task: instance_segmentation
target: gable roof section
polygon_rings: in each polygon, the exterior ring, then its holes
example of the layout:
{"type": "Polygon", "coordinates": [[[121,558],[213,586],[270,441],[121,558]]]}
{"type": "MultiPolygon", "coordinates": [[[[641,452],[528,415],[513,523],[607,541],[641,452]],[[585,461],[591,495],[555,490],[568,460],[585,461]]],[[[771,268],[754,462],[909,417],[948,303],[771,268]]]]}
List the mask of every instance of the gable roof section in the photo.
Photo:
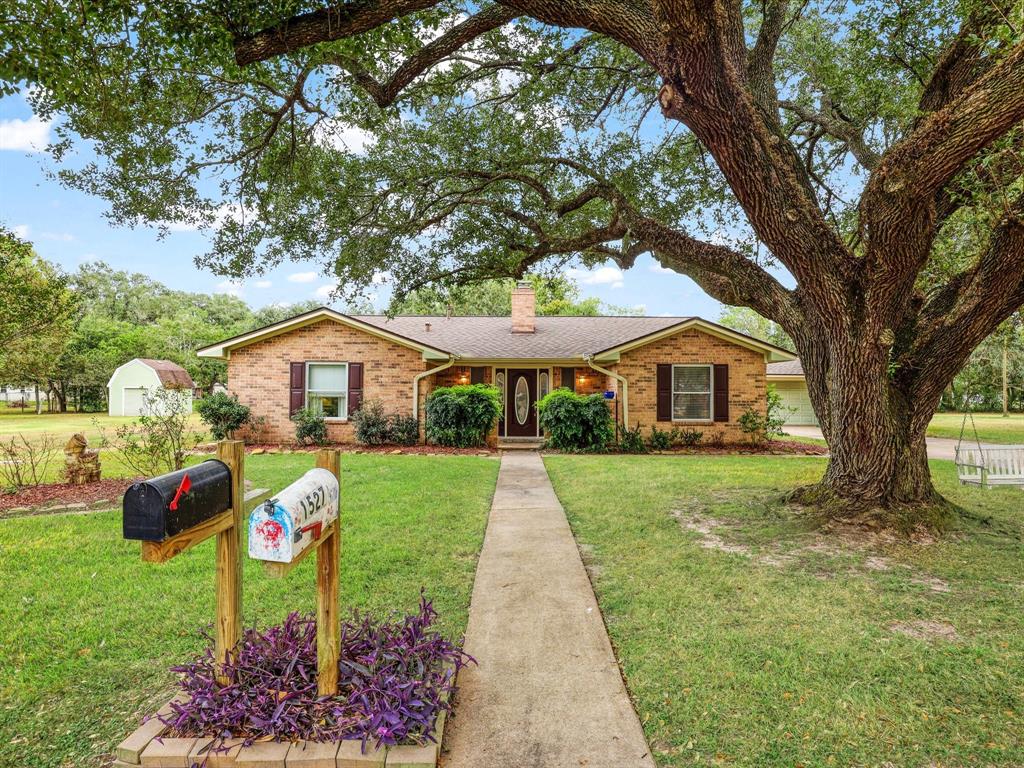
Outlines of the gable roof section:
{"type": "Polygon", "coordinates": [[[622,353],[680,332],[692,328],[747,348],[765,353],[766,362],[785,361],[796,359],[794,354],[782,348],[748,335],[703,319],[699,317],[676,318],[679,322],[672,326],[635,338],[616,346],[611,346],[594,354],[594,358],[600,361],[616,361],[622,353]]]}
{"type": "Polygon", "coordinates": [[[402,315],[391,318],[381,315],[345,315],[325,307],[209,346],[198,351],[199,356],[226,358],[231,350],[326,319],[334,320],[423,351],[424,359],[446,359],[450,356],[468,360],[495,361],[513,360],[532,361],[582,360],[590,356],[600,360],[616,360],[618,352],[644,344],[688,328],[696,328],[749,348],[764,352],[768,360],[787,360],[794,357],[791,353],[767,343],[695,317],[597,316],[537,316],[534,333],[513,333],[509,316],[424,316],[402,315]]]}
{"type": "Polygon", "coordinates": [[[767,375],[769,378],[776,377],[804,377],[804,372],[802,367],[802,363],[797,357],[792,360],[783,362],[772,363],[767,366],[767,375]]]}
{"type": "Polygon", "coordinates": [[[389,330],[365,323],[356,317],[343,314],[326,307],[322,307],[252,331],[237,335],[197,350],[196,354],[200,357],[222,359],[227,359],[232,350],[274,337],[325,320],[330,320],[386,339],[421,352],[425,359],[448,359],[451,353],[434,345],[424,344],[413,339],[401,336],[389,330]]]}

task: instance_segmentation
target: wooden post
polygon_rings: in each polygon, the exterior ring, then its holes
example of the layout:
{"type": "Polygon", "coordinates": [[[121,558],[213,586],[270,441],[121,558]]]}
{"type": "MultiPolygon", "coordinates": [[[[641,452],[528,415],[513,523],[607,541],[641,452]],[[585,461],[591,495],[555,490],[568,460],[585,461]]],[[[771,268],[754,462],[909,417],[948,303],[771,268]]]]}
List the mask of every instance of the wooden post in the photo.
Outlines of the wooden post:
{"type": "MultiPolygon", "coordinates": [[[[338,611],[341,538],[341,513],[339,492],[339,503],[338,518],[325,537],[316,548],[317,557],[317,633],[318,675],[318,692],[320,696],[336,695],[338,691],[338,666],[340,655],[340,627],[338,611]]],[[[340,489],[340,451],[332,449],[320,449],[316,455],[316,467],[330,470],[338,480],[340,489]]]]}
{"type": "MultiPolygon", "coordinates": [[[[238,643],[242,622],[242,551],[241,544],[244,503],[244,441],[222,441],[217,444],[217,458],[229,467],[231,474],[231,517],[233,524],[216,534],[216,599],[215,652],[217,664],[223,664],[238,643]]],[[[229,681],[221,675],[218,680],[224,685],[229,681]]]]}

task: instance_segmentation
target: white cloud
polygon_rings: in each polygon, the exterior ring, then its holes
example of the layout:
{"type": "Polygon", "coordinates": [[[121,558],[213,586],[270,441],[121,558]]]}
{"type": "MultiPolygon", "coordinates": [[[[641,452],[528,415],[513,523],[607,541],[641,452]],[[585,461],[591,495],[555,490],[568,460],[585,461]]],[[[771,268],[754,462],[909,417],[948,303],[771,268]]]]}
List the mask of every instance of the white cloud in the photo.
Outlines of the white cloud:
{"type": "Polygon", "coordinates": [[[622,288],[624,284],[624,275],[621,269],[614,266],[604,266],[591,270],[573,268],[566,270],[565,274],[569,278],[585,285],[608,285],[613,288],[622,288]]]}
{"type": "Polygon", "coordinates": [[[318,278],[318,273],[312,271],[306,272],[294,273],[288,276],[287,281],[295,283],[310,283],[316,281],[318,278]]]}
{"type": "Polygon", "coordinates": [[[313,295],[317,298],[322,299],[331,299],[333,293],[337,288],[337,284],[333,283],[322,285],[315,290],[313,295]]]}
{"type": "Polygon", "coordinates": [[[633,314],[640,315],[646,315],[647,308],[645,304],[641,303],[636,305],[632,308],[633,314]]]}
{"type": "Polygon", "coordinates": [[[159,221],[156,225],[162,227],[171,232],[193,232],[210,227],[214,229],[219,229],[229,220],[239,223],[243,223],[247,212],[240,205],[233,203],[225,203],[215,208],[208,221],[205,216],[196,218],[195,220],[177,221],[159,221]]]}
{"type": "Polygon", "coordinates": [[[0,120],[0,150],[10,150],[30,152],[43,152],[50,141],[50,133],[51,121],[42,120],[38,116],[34,115],[26,120],[15,118],[0,120]]]}
{"type": "Polygon", "coordinates": [[[665,267],[657,263],[655,263],[649,266],[649,271],[659,274],[678,274],[675,270],[665,267]]]}
{"type": "Polygon", "coordinates": [[[229,295],[237,297],[241,297],[243,292],[243,282],[228,279],[218,283],[215,287],[215,293],[229,295]]]}
{"type": "Polygon", "coordinates": [[[339,151],[345,151],[355,154],[365,154],[366,150],[375,143],[376,137],[369,132],[354,126],[349,125],[336,118],[323,120],[316,126],[313,137],[315,142],[323,146],[332,147],[339,151]]]}
{"type": "Polygon", "coordinates": [[[29,225],[25,224],[21,224],[13,227],[13,233],[18,237],[23,240],[27,240],[29,237],[30,229],[29,225]]]}
{"type": "Polygon", "coordinates": [[[390,273],[378,271],[374,272],[371,278],[371,283],[375,285],[380,285],[388,282],[391,277],[390,273]]]}
{"type": "Polygon", "coordinates": [[[269,280],[259,280],[254,283],[256,288],[265,289],[272,287],[273,282],[269,280]]]}

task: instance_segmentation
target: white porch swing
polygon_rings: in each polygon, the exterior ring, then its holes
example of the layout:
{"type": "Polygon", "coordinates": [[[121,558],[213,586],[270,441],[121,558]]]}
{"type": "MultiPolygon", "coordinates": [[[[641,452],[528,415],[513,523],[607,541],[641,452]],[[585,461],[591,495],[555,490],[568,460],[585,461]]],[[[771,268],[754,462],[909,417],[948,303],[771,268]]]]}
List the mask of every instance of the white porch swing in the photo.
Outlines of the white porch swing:
{"type": "Polygon", "coordinates": [[[991,487],[997,485],[1014,486],[1024,488],[1024,446],[1002,446],[982,447],[971,409],[969,405],[965,411],[960,434],[955,451],[955,462],[960,483],[991,487]],[[964,446],[964,433],[968,417],[971,421],[975,445],[964,446]]]}

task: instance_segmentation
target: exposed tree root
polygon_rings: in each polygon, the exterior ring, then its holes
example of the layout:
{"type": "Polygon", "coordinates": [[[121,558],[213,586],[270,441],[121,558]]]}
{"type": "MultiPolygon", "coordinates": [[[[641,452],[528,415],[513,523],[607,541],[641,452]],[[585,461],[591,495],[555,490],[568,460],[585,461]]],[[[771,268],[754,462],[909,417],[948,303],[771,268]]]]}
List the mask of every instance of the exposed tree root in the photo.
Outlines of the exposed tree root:
{"type": "Polygon", "coordinates": [[[785,495],[782,500],[787,504],[801,507],[802,513],[817,519],[821,527],[852,526],[874,531],[890,531],[902,537],[913,539],[923,536],[940,535],[952,529],[963,514],[963,510],[934,491],[926,500],[911,502],[895,502],[881,503],[876,500],[866,501],[844,497],[822,484],[801,486],[785,495]]]}

